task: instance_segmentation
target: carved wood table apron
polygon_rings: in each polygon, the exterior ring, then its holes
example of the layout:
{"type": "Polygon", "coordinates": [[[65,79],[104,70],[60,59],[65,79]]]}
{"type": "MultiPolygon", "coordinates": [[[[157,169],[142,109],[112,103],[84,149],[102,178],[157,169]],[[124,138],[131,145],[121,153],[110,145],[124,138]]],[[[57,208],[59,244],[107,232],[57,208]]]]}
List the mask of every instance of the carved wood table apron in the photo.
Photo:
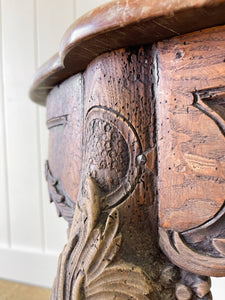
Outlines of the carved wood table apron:
{"type": "Polygon", "coordinates": [[[72,25],[62,39],[59,52],[38,71],[30,92],[31,97],[36,103],[47,105],[47,125],[49,129],[49,157],[46,163],[46,174],[51,200],[55,203],[58,213],[69,223],[68,240],[59,259],[57,275],[53,287],[51,299],[67,300],[72,299],[177,299],[181,300],[196,299],[211,299],[209,276],[225,276],[225,85],[225,0],[149,1],[121,0],[111,2],[87,14],[72,25]]]}

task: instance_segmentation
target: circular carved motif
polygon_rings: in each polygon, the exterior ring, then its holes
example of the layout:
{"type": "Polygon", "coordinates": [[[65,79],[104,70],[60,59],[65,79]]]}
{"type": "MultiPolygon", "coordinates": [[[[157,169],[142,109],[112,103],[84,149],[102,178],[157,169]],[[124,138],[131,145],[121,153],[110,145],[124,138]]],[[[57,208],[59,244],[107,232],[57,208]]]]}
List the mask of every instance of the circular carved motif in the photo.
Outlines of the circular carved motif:
{"type": "Polygon", "coordinates": [[[129,153],[128,146],[124,138],[120,132],[113,125],[106,121],[99,119],[94,119],[89,122],[88,126],[86,129],[86,144],[87,150],[85,159],[86,163],[86,169],[91,177],[95,179],[99,186],[106,192],[112,192],[118,186],[121,181],[125,176],[128,170],[129,164],[129,153]]]}
{"type": "Polygon", "coordinates": [[[106,192],[105,201],[105,207],[113,207],[124,201],[127,196],[133,191],[137,183],[141,173],[140,165],[138,165],[137,158],[142,152],[140,141],[134,128],[128,120],[117,112],[104,107],[93,107],[88,113],[86,117],[85,128],[85,149],[84,166],[86,177],[90,176],[95,179],[98,185],[106,192]]]}

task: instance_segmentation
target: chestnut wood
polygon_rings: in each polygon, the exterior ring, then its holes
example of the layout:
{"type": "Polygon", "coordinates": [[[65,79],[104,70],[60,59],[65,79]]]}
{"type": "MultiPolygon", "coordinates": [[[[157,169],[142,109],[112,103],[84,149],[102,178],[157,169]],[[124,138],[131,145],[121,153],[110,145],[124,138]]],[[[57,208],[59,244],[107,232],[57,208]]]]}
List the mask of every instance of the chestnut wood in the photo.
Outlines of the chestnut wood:
{"type": "MultiPolygon", "coordinates": [[[[158,43],[157,50],[157,66],[159,79],[157,89],[158,140],[159,198],[159,217],[161,226],[172,230],[183,231],[200,225],[213,217],[223,205],[225,190],[225,145],[224,134],[218,122],[210,113],[211,111],[218,115],[217,108],[210,108],[210,103],[216,103],[217,93],[223,98],[218,106],[224,112],[225,78],[225,54],[220,50],[225,48],[225,27],[223,26],[183,36],[158,43]],[[195,100],[198,94],[200,94],[209,111],[208,113],[202,108],[198,106],[199,100],[195,100]]],[[[222,127],[225,121],[221,118],[222,127]]]]}
{"type": "Polygon", "coordinates": [[[173,0],[128,0],[113,1],[96,9],[77,20],[68,30],[65,34],[60,44],[59,52],[40,68],[36,75],[30,91],[30,96],[36,103],[45,104],[47,95],[54,86],[72,75],[84,70],[88,64],[97,56],[107,51],[129,46],[154,43],[153,42],[174,36],[217,25],[221,25],[225,23],[225,0],[191,0],[187,1],[173,0]]]}
{"type": "MultiPolygon", "coordinates": [[[[50,129],[50,159],[47,170],[50,194],[62,216],[69,222],[70,227],[68,243],[64,249],[59,262],[57,277],[52,293],[52,299],[90,299],[110,299],[116,296],[120,298],[134,297],[136,299],[163,299],[176,295],[177,299],[185,299],[203,295],[210,300],[210,283],[208,277],[203,277],[175,268],[162,254],[157,246],[157,204],[156,200],[157,172],[156,147],[157,143],[156,120],[156,107],[157,82],[154,76],[158,66],[156,58],[158,54],[155,47],[149,46],[140,48],[123,49],[107,53],[99,57],[91,63],[83,75],[79,74],[67,80],[61,85],[53,89],[48,98],[48,125],[50,129]],[[83,130],[83,155],[78,157],[77,163],[83,162],[82,173],[77,171],[77,165],[69,163],[81,148],[77,146],[76,135],[83,130]],[[68,161],[66,171],[70,166],[70,174],[76,174],[76,183],[80,182],[81,189],[78,197],[69,196],[68,191],[72,191],[74,186],[74,177],[67,174],[63,181],[64,171],[63,166],[65,159],[68,161]],[[71,199],[78,202],[75,208],[69,206],[71,199]],[[124,276],[128,278],[130,283],[121,286],[124,276]],[[70,150],[72,155],[64,156],[65,146],[70,150]],[[75,140],[69,138],[69,132],[74,133],[75,140]],[[76,127],[80,115],[80,128],[76,127]],[[74,214],[73,223],[70,217],[74,214]],[[89,259],[84,258],[87,252],[89,259]],[[56,189],[51,193],[53,185],[56,189]],[[114,219],[116,223],[109,221],[114,219]]],[[[168,243],[166,239],[161,248],[170,256],[169,252],[164,250],[168,243]]],[[[203,270],[200,274],[211,275],[203,270]]],[[[160,241],[164,238],[160,231],[160,241]]],[[[212,266],[207,267],[212,273],[212,266]]],[[[179,265],[179,259],[174,262],[179,265]]],[[[184,261],[185,252],[182,257],[184,261]]]]}
{"type": "Polygon", "coordinates": [[[47,124],[49,131],[49,160],[46,164],[46,177],[49,186],[50,198],[56,204],[58,215],[64,217],[69,223],[71,226],[74,211],[75,201],[76,201],[80,185],[82,154],[82,135],[83,113],[83,78],[81,74],[77,74],[66,81],[63,85],[55,87],[48,96],[47,111],[47,124]]]}
{"type": "Polygon", "coordinates": [[[158,81],[157,88],[158,154],[158,179],[160,240],[161,247],[164,251],[176,265],[195,273],[214,276],[225,276],[225,232],[224,219],[225,215],[224,204],[225,180],[224,167],[225,123],[224,114],[225,88],[224,84],[225,80],[224,54],[222,50],[225,46],[225,26],[222,26],[190,34],[158,43],[157,48],[157,59],[158,81]]]}
{"type": "Polygon", "coordinates": [[[225,25],[218,26],[190,33],[186,32],[225,23],[224,15],[225,1],[142,1],[115,1],[98,9],[82,18],[69,29],[62,41],[59,55],[39,71],[31,89],[32,99],[43,104],[47,93],[51,90],[47,98],[47,125],[49,129],[49,158],[46,164],[46,177],[49,185],[50,199],[55,203],[59,215],[65,218],[69,224],[68,241],[60,255],[57,273],[51,296],[51,300],[104,299],[176,299],[180,300],[213,299],[210,290],[210,276],[225,276],[225,209],[224,204],[225,180],[224,170],[225,104],[225,25]]]}

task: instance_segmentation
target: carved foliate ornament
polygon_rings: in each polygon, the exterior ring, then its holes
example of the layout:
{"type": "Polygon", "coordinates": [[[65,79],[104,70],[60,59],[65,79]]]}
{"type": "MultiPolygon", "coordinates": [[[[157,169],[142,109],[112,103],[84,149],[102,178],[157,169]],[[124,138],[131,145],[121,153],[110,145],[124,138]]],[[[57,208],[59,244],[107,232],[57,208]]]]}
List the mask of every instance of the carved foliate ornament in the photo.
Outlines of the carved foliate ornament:
{"type": "Polygon", "coordinates": [[[49,192],[50,202],[54,202],[54,203],[56,207],[57,213],[59,217],[63,217],[69,224],[69,226],[71,226],[73,218],[75,206],[75,203],[66,192],[60,180],[61,179],[56,179],[52,174],[49,166],[49,162],[47,161],[46,160],[45,167],[45,173],[46,179],[48,183],[48,188],[49,192]]]}
{"type": "MultiPolygon", "coordinates": [[[[180,232],[163,228],[164,227],[159,227],[160,242],[160,246],[164,253],[169,257],[172,262],[180,267],[197,274],[211,276],[225,276],[225,211],[224,202],[223,206],[218,211],[214,217],[201,225],[188,230],[185,230],[180,232]]],[[[217,125],[223,136],[225,136],[225,87],[220,87],[211,89],[213,88],[193,92],[194,100],[193,105],[210,118],[217,125]]],[[[207,180],[215,181],[215,184],[224,184],[224,170],[220,163],[219,159],[202,161],[197,160],[199,164],[205,165],[206,174],[204,174],[207,180]],[[220,176],[209,176],[207,173],[207,169],[214,168],[216,173],[218,169],[221,169],[220,176]]]]}
{"type": "Polygon", "coordinates": [[[141,169],[138,163],[137,157],[142,153],[142,147],[138,136],[132,124],[123,116],[119,113],[111,109],[104,107],[92,107],[88,113],[87,112],[85,127],[85,153],[83,173],[84,175],[84,180],[90,176],[95,179],[97,183],[106,193],[104,202],[107,207],[114,207],[125,200],[133,191],[141,175],[141,169]]]}
{"type": "Polygon", "coordinates": [[[104,194],[98,187],[93,179],[88,178],[83,189],[82,198],[78,203],[75,210],[73,222],[69,236],[69,240],[60,257],[58,267],[58,275],[53,288],[51,299],[64,300],[71,299],[75,300],[82,299],[115,299],[116,296],[119,299],[149,299],[148,295],[152,292],[152,287],[146,274],[142,271],[140,267],[124,262],[116,257],[122,241],[122,236],[119,230],[119,214],[117,209],[113,208],[107,211],[104,210],[104,194]]]}

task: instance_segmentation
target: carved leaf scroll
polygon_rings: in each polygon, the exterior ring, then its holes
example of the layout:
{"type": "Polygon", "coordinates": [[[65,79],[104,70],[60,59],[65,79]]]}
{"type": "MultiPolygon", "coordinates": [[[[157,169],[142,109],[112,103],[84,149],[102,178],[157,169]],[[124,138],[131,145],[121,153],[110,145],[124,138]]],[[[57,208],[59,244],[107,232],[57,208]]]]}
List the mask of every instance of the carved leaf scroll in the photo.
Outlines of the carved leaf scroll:
{"type": "Polygon", "coordinates": [[[59,217],[63,217],[69,224],[69,226],[71,226],[73,218],[75,206],[75,202],[69,197],[65,191],[60,181],[53,176],[50,170],[49,163],[50,162],[46,161],[45,166],[45,171],[46,179],[48,183],[50,202],[54,202],[59,217]]]}
{"type": "MultiPolygon", "coordinates": [[[[166,230],[162,228],[159,228],[160,242],[160,246],[163,251],[170,259],[173,263],[184,269],[197,274],[211,276],[225,276],[225,206],[223,205],[219,212],[210,220],[200,226],[184,232],[178,232],[166,230]]],[[[213,120],[225,138],[225,87],[217,87],[219,88],[207,89],[193,92],[194,100],[193,105],[213,120]]]]}
{"type": "Polygon", "coordinates": [[[198,252],[192,248],[192,244],[189,244],[185,242],[182,235],[177,232],[169,233],[165,230],[163,228],[159,228],[160,240],[160,246],[163,251],[170,259],[173,263],[184,269],[197,274],[202,275],[219,277],[225,276],[225,257],[214,257],[208,256],[202,252],[198,252]]]}
{"type": "Polygon", "coordinates": [[[214,238],[213,241],[213,245],[216,250],[225,256],[225,239],[214,238]]]}
{"type": "Polygon", "coordinates": [[[93,179],[87,178],[86,187],[83,188],[82,196],[76,207],[73,222],[70,233],[69,240],[60,257],[58,267],[58,273],[50,299],[67,300],[71,299],[75,300],[86,299],[94,300],[107,299],[149,299],[148,295],[152,292],[152,287],[146,274],[138,267],[132,264],[126,263],[120,260],[113,262],[120,248],[122,236],[119,232],[119,212],[115,207],[108,212],[104,211],[102,206],[104,195],[98,187],[93,179]]]}
{"type": "Polygon", "coordinates": [[[160,235],[159,243],[162,250],[170,259],[173,263],[181,268],[193,273],[201,275],[210,276],[221,277],[225,276],[225,233],[224,218],[225,216],[223,208],[219,214],[219,218],[216,217],[199,227],[182,233],[167,231],[163,228],[159,228],[159,237],[160,235]]]}
{"type": "Polygon", "coordinates": [[[194,101],[193,105],[203,112],[205,114],[211,118],[217,125],[221,131],[224,136],[225,136],[225,87],[219,87],[219,88],[200,90],[202,91],[196,91],[192,94],[194,94],[194,101]]]}

